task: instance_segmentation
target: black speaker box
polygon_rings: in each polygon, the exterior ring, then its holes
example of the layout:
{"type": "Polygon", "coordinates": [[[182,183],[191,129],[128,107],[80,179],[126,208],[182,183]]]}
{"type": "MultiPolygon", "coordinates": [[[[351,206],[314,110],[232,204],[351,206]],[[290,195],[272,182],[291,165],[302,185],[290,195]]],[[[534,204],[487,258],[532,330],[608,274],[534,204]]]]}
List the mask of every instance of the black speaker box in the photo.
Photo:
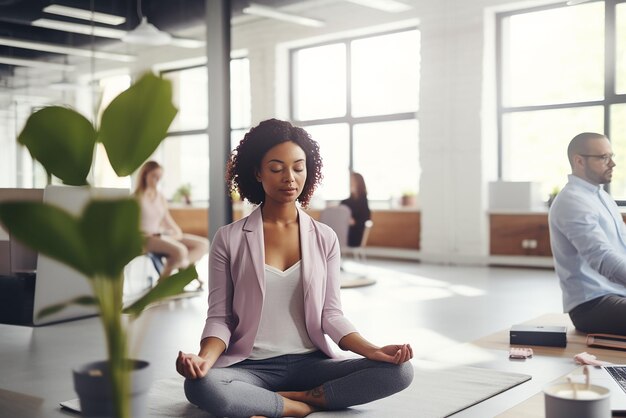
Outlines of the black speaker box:
{"type": "Polygon", "coordinates": [[[544,326],[522,325],[512,325],[510,332],[510,344],[519,345],[532,345],[539,346],[562,347],[566,347],[567,342],[566,337],[567,327],[563,326],[544,326]]]}

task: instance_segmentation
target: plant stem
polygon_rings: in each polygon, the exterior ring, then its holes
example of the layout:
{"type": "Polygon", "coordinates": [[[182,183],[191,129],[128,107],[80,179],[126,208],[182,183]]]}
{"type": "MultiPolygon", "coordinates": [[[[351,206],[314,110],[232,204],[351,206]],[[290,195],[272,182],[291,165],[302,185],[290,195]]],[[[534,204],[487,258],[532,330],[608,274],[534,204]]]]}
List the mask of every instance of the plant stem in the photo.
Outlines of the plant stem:
{"type": "Polygon", "coordinates": [[[132,361],[127,358],[127,335],[122,323],[122,305],[123,277],[114,278],[99,276],[94,278],[94,286],[98,288],[95,293],[98,297],[101,317],[106,339],[113,398],[116,418],[131,418],[130,397],[130,372],[132,368],[132,361]]]}

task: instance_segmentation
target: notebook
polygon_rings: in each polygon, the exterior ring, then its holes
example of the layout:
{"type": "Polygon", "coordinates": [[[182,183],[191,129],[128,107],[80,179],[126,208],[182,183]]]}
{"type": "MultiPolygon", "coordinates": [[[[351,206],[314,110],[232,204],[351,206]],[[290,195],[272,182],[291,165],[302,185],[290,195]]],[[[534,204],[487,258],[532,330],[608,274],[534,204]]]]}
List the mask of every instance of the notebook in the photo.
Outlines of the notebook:
{"type": "Polygon", "coordinates": [[[77,398],[73,399],[72,399],[65,401],[60,402],[60,405],[62,409],[72,412],[80,414],[81,413],[80,404],[80,400],[77,398]]]}
{"type": "Polygon", "coordinates": [[[589,346],[607,348],[615,349],[620,350],[626,350],[626,337],[618,335],[597,333],[589,334],[588,335],[585,343],[589,346]]]}

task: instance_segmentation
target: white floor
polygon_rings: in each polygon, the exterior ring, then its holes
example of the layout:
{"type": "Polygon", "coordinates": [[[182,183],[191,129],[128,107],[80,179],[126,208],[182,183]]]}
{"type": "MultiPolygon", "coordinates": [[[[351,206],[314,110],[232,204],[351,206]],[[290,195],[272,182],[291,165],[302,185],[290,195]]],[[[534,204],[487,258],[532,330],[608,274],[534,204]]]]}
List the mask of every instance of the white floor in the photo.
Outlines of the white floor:
{"type": "MultiPolygon", "coordinates": [[[[449,266],[421,264],[414,262],[379,260],[370,259],[366,266],[346,262],[345,269],[361,272],[377,280],[376,285],[342,290],[344,311],[365,337],[378,344],[411,342],[416,358],[428,358],[448,347],[467,342],[545,313],[561,311],[561,294],[554,271],[545,269],[449,266]]],[[[57,410],[57,401],[75,397],[71,380],[71,368],[76,365],[105,357],[100,324],[97,318],[92,318],[35,328],[0,325],[0,396],[0,417],[36,417],[65,416],[57,410]],[[6,403],[6,393],[28,396],[30,409],[17,411],[6,403]]],[[[134,334],[135,340],[141,341],[137,356],[148,360],[154,365],[155,379],[175,376],[174,363],[178,350],[196,352],[206,312],[206,298],[198,297],[173,302],[149,311],[140,320],[147,332],[134,334]]],[[[207,277],[206,259],[199,266],[201,277],[207,277]]]]}
{"type": "MultiPolygon", "coordinates": [[[[368,276],[378,279],[375,286],[343,290],[342,296],[345,312],[367,337],[378,343],[408,341],[413,345],[416,356],[427,356],[433,351],[447,345],[470,341],[548,312],[561,312],[561,294],[554,271],[549,269],[449,266],[423,264],[408,262],[369,260],[366,269],[368,276]]],[[[348,269],[359,267],[347,264],[348,269]]]]}

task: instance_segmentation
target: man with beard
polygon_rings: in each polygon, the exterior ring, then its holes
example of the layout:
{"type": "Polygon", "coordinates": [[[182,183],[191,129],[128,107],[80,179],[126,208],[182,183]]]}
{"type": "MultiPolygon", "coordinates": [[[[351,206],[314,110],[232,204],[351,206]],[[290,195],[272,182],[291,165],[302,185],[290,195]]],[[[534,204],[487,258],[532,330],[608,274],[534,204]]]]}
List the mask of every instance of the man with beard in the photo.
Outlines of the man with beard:
{"type": "Polygon", "coordinates": [[[615,165],[611,144],[605,135],[594,133],[581,133],[573,138],[568,147],[568,156],[572,171],[564,188],[557,196],[550,209],[549,222],[552,250],[563,296],[563,306],[577,329],[587,333],[605,333],[626,335],[626,227],[615,202],[602,186],[611,182],[613,169],[615,165]]]}

